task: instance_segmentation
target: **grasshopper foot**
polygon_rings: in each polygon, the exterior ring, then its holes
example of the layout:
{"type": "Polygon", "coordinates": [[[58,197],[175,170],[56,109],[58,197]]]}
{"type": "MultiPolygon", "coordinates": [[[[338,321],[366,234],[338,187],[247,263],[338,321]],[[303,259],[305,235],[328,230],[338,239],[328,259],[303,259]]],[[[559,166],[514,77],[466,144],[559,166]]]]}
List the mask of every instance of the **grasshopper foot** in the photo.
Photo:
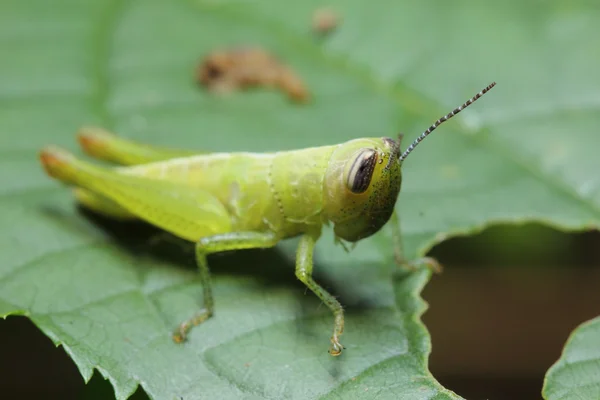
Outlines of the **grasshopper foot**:
{"type": "Polygon", "coordinates": [[[180,324],[177,330],[173,333],[172,337],[174,342],[178,343],[182,343],[186,341],[188,334],[192,327],[201,324],[212,316],[212,312],[207,310],[203,310],[190,319],[185,321],[180,324]]]}
{"type": "Polygon", "coordinates": [[[328,351],[330,355],[335,356],[339,356],[344,348],[344,347],[339,341],[336,334],[331,339],[331,345],[329,351],[328,351]]]}
{"type": "Polygon", "coordinates": [[[396,257],[396,263],[402,268],[409,270],[410,272],[414,272],[418,270],[424,266],[425,267],[430,270],[434,273],[438,274],[442,273],[443,269],[442,265],[438,261],[433,258],[429,257],[424,257],[409,261],[396,257]]]}

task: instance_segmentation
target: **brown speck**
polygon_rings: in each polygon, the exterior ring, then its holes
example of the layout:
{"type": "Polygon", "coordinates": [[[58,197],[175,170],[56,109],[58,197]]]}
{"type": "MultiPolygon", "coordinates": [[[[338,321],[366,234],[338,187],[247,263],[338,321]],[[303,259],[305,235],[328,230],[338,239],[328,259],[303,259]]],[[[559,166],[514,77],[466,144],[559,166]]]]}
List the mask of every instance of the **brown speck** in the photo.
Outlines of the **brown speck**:
{"type": "Polygon", "coordinates": [[[324,35],[329,33],[335,29],[340,23],[340,18],[336,12],[329,8],[319,8],[314,12],[312,21],[313,29],[316,33],[324,35]]]}
{"type": "Polygon", "coordinates": [[[282,63],[275,57],[264,50],[256,47],[251,48],[239,48],[214,51],[208,54],[197,67],[196,78],[199,83],[213,92],[230,92],[236,90],[241,90],[251,87],[261,86],[271,88],[275,87],[285,92],[293,101],[304,102],[308,100],[309,95],[302,81],[292,69],[282,63]]]}

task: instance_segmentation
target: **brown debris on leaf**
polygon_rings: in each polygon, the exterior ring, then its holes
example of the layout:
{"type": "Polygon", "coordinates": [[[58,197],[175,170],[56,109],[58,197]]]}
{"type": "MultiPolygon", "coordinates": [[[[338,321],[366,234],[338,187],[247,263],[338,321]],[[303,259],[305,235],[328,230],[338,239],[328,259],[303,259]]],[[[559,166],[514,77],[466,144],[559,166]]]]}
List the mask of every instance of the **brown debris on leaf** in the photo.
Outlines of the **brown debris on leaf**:
{"type": "Polygon", "coordinates": [[[261,86],[272,88],[278,88],[286,93],[293,101],[304,102],[308,100],[309,95],[301,79],[287,66],[266,51],[259,48],[252,48],[239,48],[227,50],[218,50],[208,54],[197,68],[197,81],[211,91],[221,93],[252,87],[261,86]]]}
{"type": "Polygon", "coordinates": [[[324,35],[329,33],[335,29],[339,25],[340,21],[339,15],[333,10],[329,8],[319,8],[314,12],[312,22],[313,27],[313,31],[319,34],[324,35]]]}

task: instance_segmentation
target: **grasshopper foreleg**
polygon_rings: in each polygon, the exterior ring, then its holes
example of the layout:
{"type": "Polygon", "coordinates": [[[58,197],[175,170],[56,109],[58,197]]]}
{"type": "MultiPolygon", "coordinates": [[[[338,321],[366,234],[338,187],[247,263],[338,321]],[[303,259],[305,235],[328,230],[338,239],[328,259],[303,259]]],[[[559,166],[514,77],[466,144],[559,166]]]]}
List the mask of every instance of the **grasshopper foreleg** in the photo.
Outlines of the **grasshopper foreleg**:
{"type": "Polygon", "coordinates": [[[403,252],[402,240],[399,219],[396,211],[394,211],[390,219],[391,226],[395,260],[398,265],[403,268],[406,268],[411,271],[416,271],[420,266],[424,265],[429,269],[435,273],[442,273],[442,266],[438,261],[430,257],[423,257],[413,260],[408,260],[404,257],[403,252]]]}
{"type": "Polygon", "coordinates": [[[203,308],[193,317],[181,323],[179,327],[173,335],[174,341],[179,343],[185,341],[188,334],[192,327],[200,324],[212,316],[214,312],[214,303],[210,278],[210,274],[206,257],[210,254],[225,251],[258,248],[264,248],[273,247],[279,240],[275,234],[271,233],[249,232],[233,232],[201,238],[196,244],[196,259],[199,271],[200,281],[203,288],[203,308]]]}
{"type": "Polygon", "coordinates": [[[321,299],[332,312],[334,316],[334,326],[329,353],[334,356],[339,356],[344,348],[339,341],[339,338],[343,332],[344,326],[344,318],[343,307],[335,298],[322,287],[314,281],[312,277],[313,263],[313,253],[314,247],[320,235],[320,231],[313,233],[308,233],[302,236],[297,250],[296,267],[296,276],[302,282],[315,294],[321,299]]]}

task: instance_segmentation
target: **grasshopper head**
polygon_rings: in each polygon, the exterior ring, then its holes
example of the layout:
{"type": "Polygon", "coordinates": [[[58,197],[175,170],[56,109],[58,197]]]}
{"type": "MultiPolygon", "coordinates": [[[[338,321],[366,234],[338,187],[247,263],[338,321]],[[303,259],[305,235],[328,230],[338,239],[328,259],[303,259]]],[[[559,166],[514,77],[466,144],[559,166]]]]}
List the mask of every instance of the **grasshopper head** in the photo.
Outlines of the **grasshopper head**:
{"type": "Polygon", "coordinates": [[[334,151],[326,173],[324,192],[324,213],[327,219],[335,224],[334,229],[336,235],[345,240],[354,242],[371,235],[378,231],[391,217],[401,184],[401,164],[423,139],[433,132],[437,127],[469,106],[497,84],[493,82],[463,104],[439,119],[419,136],[415,140],[401,155],[400,152],[401,134],[397,141],[389,138],[352,140],[341,145],[334,151]]]}
{"type": "Polygon", "coordinates": [[[334,223],[334,231],[337,236],[347,241],[354,242],[374,234],[390,219],[400,190],[402,178],[399,159],[400,153],[400,141],[389,138],[354,139],[341,145],[334,151],[326,173],[324,196],[324,211],[327,219],[334,223]]]}

